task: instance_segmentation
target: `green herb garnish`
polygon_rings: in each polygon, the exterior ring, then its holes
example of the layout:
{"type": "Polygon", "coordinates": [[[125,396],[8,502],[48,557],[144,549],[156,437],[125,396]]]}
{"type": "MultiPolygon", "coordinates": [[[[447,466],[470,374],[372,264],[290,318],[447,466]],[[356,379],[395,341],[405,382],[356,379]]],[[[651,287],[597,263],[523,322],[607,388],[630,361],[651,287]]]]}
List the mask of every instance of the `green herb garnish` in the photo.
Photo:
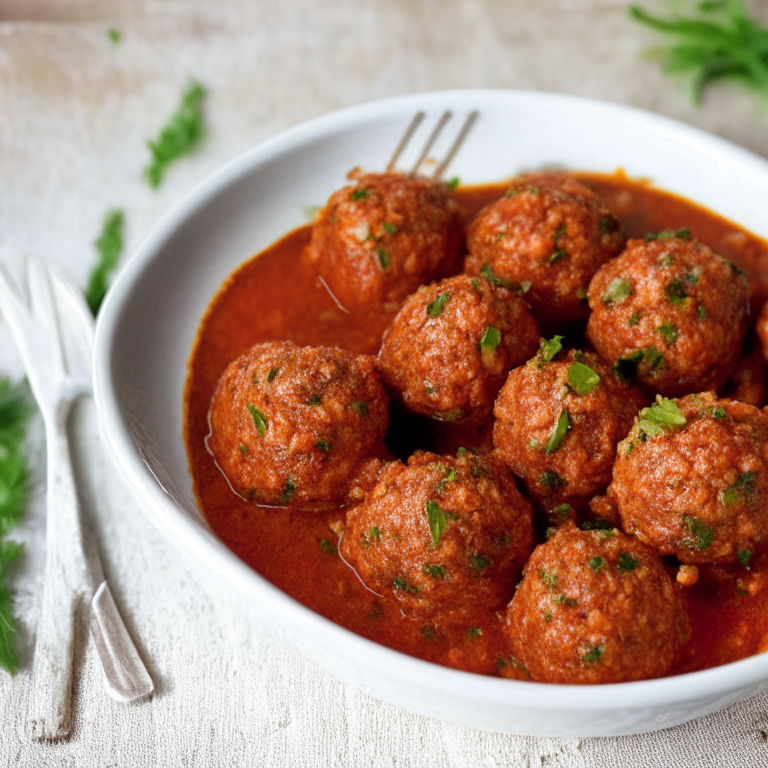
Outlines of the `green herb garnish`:
{"type": "Polygon", "coordinates": [[[480,553],[476,553],[471,556],[470,561],[470,567],[474,570],[479,572],[485,570],[492,563],[491,559],[480,553]]]}
{"type": "Polygon", "coordinates": [[[420,590],[417,586],[413,586],[407,583],[405,579],[402,575],[398,575],[394,580],[393,578],[392,584],[397,590],[412,594],[418,594],[420,590]]]}
{"type": "Polygon", "coordinates": [[[448,190],[453,190],[460,185],[460,177],[454,177],[445,183],[448,190]]]}
{"type": "Polygon", "coordinates": [[[754,491],[755,477],[754,472],[747,472],[739,475],[736,481],[730,486],[724,489],[721,493],[721,498],[724,504],[729,505],[737,502],[741,497],[750,495],[754,491]]]}
{"type": "Polygon", "coordinates": [[[249,451],[248,447],[244,444],[240,443],[239,448],[240,452],[245,456],[249,455],[249,451]]]}
{"type": "Polygon", "coordinates": [[[271,383],[279,372],[279,368],[271,368],[269,372],[268,371],[267,382],[271,383]]]}
{"type": "Polygon", "coordinates": [[[714,419],[719,420],[725,419],[727,417],[727,413],[724,408],[717,406],[719,407],[714,407],[711,411],[711,415],[714,419]]]}
{"type": "Polygon", "coordinates": [[[749,569],[752,558],[752,551],[745,549],[737,552],[737,560],[745,567],[749,569]]]}
{"type": "Polygon", "coordinates": [[[436,317],[441,314],[443,309],[450,299],[451,295],[450,292],[442,292],[431,302],[427,306],[427,314],[431,317],[436,317]]]}
{"type": "Polygon", "coordinates": [[[425,510],[428,520],[432,543],[435,548],[439,547],[443,533],[448,521],[446,514],[434,500],[428,500],[425,505],[425,510]]]}
{"type": "Polygon", "coordinates": [[[557,584],[558,578],[557,574],[551,574],[545,569],[539,569],[537,573],[539,577],[545,585],[553,588],[557,584]]]}
{"type": "Polygon", "coordinates": [[[333,555],[337,554],[337,548],[329,543],[326,539],[320,539],[319,543],[322,550],[327,554],[333,555]]]}
{"type": "Polygon", "coordinates": [[[542,340],[540,346],[538,356],[539,368],[544,364],[552,361],[562,349],[561,341],[564,337],[556,334],[551,340],[542,340]]]}
{"type": "Polygon", "coordinates": [[[479,346],[481,353],[485,353],[494,354],[501,341],[501,333],[497,328],[487,325],[479,343],[479,346]]]}
{"type": "MultiPolygon", "coordinates": [[[[662,241],[676,238],[679,239],[690,240],[691,236],[690,230],[686,228],[681,228],[677,230],[665,230],[657,233],[651,232],[646,233],[644,239],[647,241],[653,241],[658,240],[662,241]]],[[[667,254],[664,258],[668,257],[670,261],[663,265],[667,266],[672,263],[671,259],[671,255],[667,254]]]]}
{"type": "Polygon", "coordinates": [[[560,519],[565,521],[573,511],[573,506],[567,503],[563,503],[555,507],[551,512],[560,519]]]}
{"type": "Polygon", "coordinates": [[[259,435],[263,436],[268,428],[268,421],[266,417],[256,406],[248,402],[247,407],[255,423],[259,435]]]}
{"type": "Polygon", "coordinates": [[[350,201],[356,201],[368,198],[368,189],[365,187],[357,187],[351,192],[350,197],[350,201]]]}
{"type": "Polygon", "coordinates": [[[423,566],[422,571],[424,574],[434,578],[441,579],[446,578],[447,574],[447,570],[445,566],[436,564],[428,564],[423,566]]]}
{"type": "Polygon", "coordinates": [[[586,651],[581,655],[580,659],[584,664],[588,665],[600,662],[605,651],[605,645],[599,645],[589,644],[586,651]]]}
{"type": "Polygon", "coordinates": [[[618,557],[617,564],[618,569],[625,572],[630,572],[636,569],[640,566],[640,562],[626,552],[621,552],[618,557]]]}
{"type": "Polygon", "coordinates": [[[382,248],[376,248],[375,252],[379,260],[382,270],[386,271],[388,269],[391,260],[389,252],[382,248]]]}
{"type": "Polygon", "coordinates": [[[679,279],[675,278],[666,285],[665,292],[667,298],[672,304],[679,305],[683,304],[686,298],[688,297],[679,279]]]}
{"type": "Polygon", "coordinates": [[[757,92],[768,93],[768,27],[749,15],[742,0],[704,0],[696,5],[697,15],[684,16],[677,13],[667,20],[654,16],[637,6],[630,6],[630,17],[635,21],[650,27],[675,41],[664,50],[663,68],[666,72],[692,75],[692,96],[695,104],[700,104],[704,90],[710,83],[722,79],[733,80],[757,92]]]}
{"type": "Polygon", "coordinates": [[[569,384],[578,395],[587,395],[594,391],[600,381],[600,376],[590,367],[579,361],[574,361],[570,366],[567,373],[567,379],[569,384]]]}
{"type": "Polygon", "coordinates": [[[540,477],[540,482],[542,486],[551,489],[567,485],[567,481],[554,471],[544,471],[540,477]]]}
{"type": "Polygon", "coordinates": [[[598,572],[604,568],[606,564],[606,560],[600,556],[594,556],[589,561],[589,565],[593,571],[598,572]]]}
{"type": "Polygon", "coordinates": [[[674,344],[678,336],[678,329],[674,323],[668,321],[657,327],[657,329],[668,345],[674,344]]]}
{"type": "Polygon", "coordinates": [[[682,519],[684,525],[687,529],[695,538],[694,546],[700,550],[705,550],[711,545],[715,532],[714,528],[707,527],[700,519],[690,515],[684,514],[682,519]]]}
{"type": "Polygon", "coordinates": [[[548,264],[551,266],[555,264],[562,259],[568,256],[568,251],[562,248],[557,248],[551,255],[548,260],[548,264]]]}
{"type": "Polygon", "coordinates": [[[620,278],[614,278],[611,282],[602,298],[603,303],[607,306],[611,306],[623,303],[632,293],[632,288],[629,282],[620,278]]]}
{"type": "Polygon", "coordinates": [[[320,405],[322,401],[320,394],[315,394],[306,400],[306,404],[312,407],[316,407],[320,405]]]}
{"type": "Polygon", "coordinates": [[[322,440],[317,440],[319,441],[316,441],[315,445],[319,450],[323,452],[327,452],[329,448],[328,444],[326,441],[322,440]]]}
{"type": "Polygon", "coordinates": [[[643,350],[637,350],[626,357],[617,360],[613,366],[613,370],[619,379],[626,381],[632,381],[636,378],[638,366],[643,356],[643,350]]]}
{"type": "Polygon", "coordinates": [[[482,636],[483,632],[480,627],[473,627],[468,630],[468,638],[473,639],[477,637],[482,636]]]}
{"type": "Polygon", "coordinates": [[[108,38],[115,44],[118,44],[121,40],[121,33],[116,29],[112,28],[107,31],[108,38]]]}
{"type": "Polygon", "coordinates": [[[179,107],[154,141],[150,140],[147,142],[152,155],[152,160],[145,170],[144,175],[153,189],[158,188],[168,168],[173,161],[192,153],[205,137],[205,129],[202,110],[202,103],[207,91],[199,82],[193,82],[184,93],[179,107]]]}
{"type": "Polygon", "coordinates": [[[368,414],[368,407],[366,401],[357,401],[350,403],[347,407],[352,409],[356,411],[363,416],[368,414]]]}
{"type": "Polygon", "coordinates": [[[639,322],[640,318],[640,314],[636,312],[630,317],[628,321],[628,325],[629,327],[633,327],[639,322]]]}
{"type": "Polygon", "coordinates": [[[480,276],[481,276],[493,284],[500,287],[511,288],[513,287],[513,282],[502,278],[497,275],[490,266],[489,264],[483,264],[480,270],[480,276]]]}
{"type": "Polygon", "coordinates": [[[95,267],[91,270],[86,288],[84,293],[86,301],[95,318],[106,294],[111,276],[116,268],[123,249],[124,239],[124,213],[120,210],[114,210],[107,213],[104,219],[101,235],[93,244],[100,255],[95,267]]]}
{"type": "Polygon", "coordinates": [[[381,226],[386,233],[390,235],[395,235],[398,231],[396,226],[388,222],[383,222],[381,226]]]}
{"type": "Polygon", "coordinates": [[[567,409],[562,409],[554,429],[549,438],[545,447],[545,451],[547,455],[553,454],[559,447],[572,427],[572,423],[567,409]]]}
{"type": "Polygon", "coordinates": [[[362,537],[363,544],[367,548],[370,544],[379,540],[381,535],[380,530],[377,526],[373,526],[362,537]]]}
{"type": "Polygon", "coordinates": [[[280,499],[282,503],[287,503],[295,491],[296,488],[293,476],[289,475],[283,488],[283,491],[280,499]]]}
{"type": "Polygon", "coordinates": [[[657,402],[652,406],[642,409],[638,415],[638,426],[642,433],[652,438],[672,429],[683,426],[687,423],[687,420],[674,401],[657,395],[657,402]]]}

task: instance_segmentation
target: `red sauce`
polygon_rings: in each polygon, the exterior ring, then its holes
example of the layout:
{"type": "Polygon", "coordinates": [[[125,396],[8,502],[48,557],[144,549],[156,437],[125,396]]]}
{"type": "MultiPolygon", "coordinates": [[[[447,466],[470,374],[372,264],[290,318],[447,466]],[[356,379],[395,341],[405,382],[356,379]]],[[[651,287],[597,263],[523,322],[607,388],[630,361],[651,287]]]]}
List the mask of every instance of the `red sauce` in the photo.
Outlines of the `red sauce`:
{"type": "MultiPolygon", "coordinates": [[[[499,674],[497,662],[509,654],[498,614],[468,616],[469,626],[481,627],[481,633],[427,626],[402,615],[398,608],[373,596],[336,553],[337,536],[328,525],[343,520],[344,512],[318,513],[269,509],[244,502],[233,493],[204,447],[209,403],[218,378],[228,364],[257,342],[286,338],[300,345],[337,346],[361,353],[375,354],[390,317],[382,313],[346,313],[340,309],[301,255],[310,235],[310,226],[298,228],[241,266],[222,287],[203,319],[189,365],[186,399],[186,440],[195,489],[204,516],[221,540],[255,570],[295,599],[333,621],[361,635],[408,654],[447,665],[488,674],[499,674]]],[[[683,590],[693,633],[685,655],[671,673],[696,670],[733,661],[768,649],[768,556],[756,557],[749,572],[742,567],[726,569],[704,566],[698,585],[683,590]]],[[[768,298],[768,243],[694,203],[618,173],[614,175],[580,174],[580,179],[594,188],[623,222],[629,237],[642,237],[646,232],[687,227],[694,236],[747,271],[751,282],[754,313],[768,298]]],[[[407,433],[401,424],[391,447],[449,449],[487,440],[487,434],[465,431],[453,438],[422,426],[407,433]]],[[[470,216],[503,193],[506,184],[457,189],[454,194],[470,216]]]]}

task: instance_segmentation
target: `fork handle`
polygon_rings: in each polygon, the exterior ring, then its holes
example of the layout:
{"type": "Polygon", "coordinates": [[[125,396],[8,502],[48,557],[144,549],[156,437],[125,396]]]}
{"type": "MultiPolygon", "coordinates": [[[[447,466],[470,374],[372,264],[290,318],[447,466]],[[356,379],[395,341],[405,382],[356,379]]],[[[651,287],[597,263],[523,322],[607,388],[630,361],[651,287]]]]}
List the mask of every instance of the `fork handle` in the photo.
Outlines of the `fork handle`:
{"type": "Polygon", "coordinates": [[[80,523],[80,512],[66,432],[69,403],[64,403],[55,414],[45,414],[48,462],[46,559],[41,616],[38,625],[37,640],[33,664],[32,696],[28,721],[32,737],[36,739],[54,739],[68,736],[71,730],[71,700],[76,613],[83,596],[89,592],[89,578],[80,523]]]}

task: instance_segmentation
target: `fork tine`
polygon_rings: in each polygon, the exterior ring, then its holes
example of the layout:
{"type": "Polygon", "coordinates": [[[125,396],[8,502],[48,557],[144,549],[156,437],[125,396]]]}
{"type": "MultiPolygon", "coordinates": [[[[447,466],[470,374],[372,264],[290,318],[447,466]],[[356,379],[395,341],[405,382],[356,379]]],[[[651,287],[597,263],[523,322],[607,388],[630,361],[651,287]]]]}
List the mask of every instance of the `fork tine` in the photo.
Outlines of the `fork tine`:
{"type": "Polygon", "coordinates": [[[428,153],[442,131],[445,125],[452,118],[452,113],[447,109],[441,116],[429,137],[423,149],[409,175],[413,176],[417,173],[419,168],[427,157],[428,153]]]}
{"type": "Polygon", "coordinates": [[[16,287],[4,267],[0,266],[0,312],[6,320],[9,325],[14,336],[17,340],[21,340],[25,334],[24,323],[28,316],[28,311],[23,302],[16,287]]]}
{"type": "Polygon", "coordinates": [[[396,148],[386,168],[387,173],[391,172],[395,166],[401,154],[409,142],[415,131],[425,116],[424,111],[419,111],[414,116],[396,148]]]}
{"type": "Polygon", "coordinates": [[[26,260],[26,268],[32,317],[46,326],[47,330],[53,337],[54,343],[50,343],[50,359],[49,363],[52,375],[64,376],[66,370],[64,360],[58,320],[52,296],[46,268],[39,260],[28,256],[26,260]]]}
{"type": "Polygon", "coordinates": [[[433,179],[439,180],[446,169],[460,148],[477,118],[479,113],[476,109],[470,113],[466,119],[460,131],[442,162],[436,168],[433,174],[433,179]]]}

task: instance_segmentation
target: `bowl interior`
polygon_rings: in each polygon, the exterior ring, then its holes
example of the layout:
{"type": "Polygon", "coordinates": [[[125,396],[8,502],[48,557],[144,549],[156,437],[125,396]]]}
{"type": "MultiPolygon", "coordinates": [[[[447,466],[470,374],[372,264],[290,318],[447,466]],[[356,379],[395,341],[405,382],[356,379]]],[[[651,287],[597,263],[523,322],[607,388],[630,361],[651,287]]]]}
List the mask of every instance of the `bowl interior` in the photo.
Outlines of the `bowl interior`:
{"type": "Polygon", "coordinates": [[[768,163],[725,142],[668,120],[624,107],[547,94],[492,91],[457,91],[427,94],[379,102],[336,113],[280,134],[231,162],[187,196],[161,222],[124,269],[101,311],[96,344],[95,377],[97,404],[111,446],[134,488],[154,506],[155,521],[168,531],[197,531],[199,551],[223,548],[207,529],[195,501],[183,438],[183,398],[188,361],[198,327],[211,299],[236,267],[288,231],[306,221],[306,208],[322,204],[356,165],[369,170],[383,169],[413,114],[421,108],[428,115],[398,166],[407,170],[444,108],[455,114],[431,155],[441,159],[467,113],[476,109],[480,116],[445,175],[469,184],[503,180],[520,171],[548,166],[610,172],[622,167],[630,176],[647,178],[660,187],[697,201],[767,238],[768,163]]]}

